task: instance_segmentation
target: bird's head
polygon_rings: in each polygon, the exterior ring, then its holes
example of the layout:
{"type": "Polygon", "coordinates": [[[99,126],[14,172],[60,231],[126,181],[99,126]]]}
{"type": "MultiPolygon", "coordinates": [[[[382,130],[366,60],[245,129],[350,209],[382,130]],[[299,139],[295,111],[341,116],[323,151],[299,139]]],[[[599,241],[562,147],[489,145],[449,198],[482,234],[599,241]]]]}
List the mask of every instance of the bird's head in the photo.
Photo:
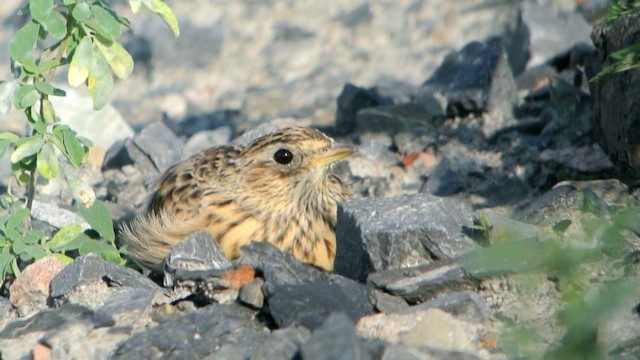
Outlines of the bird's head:
{"type": "Polygon", "coordinates": [[[257,139],[246,146],[238,158],[239,165],[244,169],[242,180],[245,188],[253,194],[273,198],[291,198],[308,199],[315,202],[318,196],[328,197],[335,201],[342,198],[338,191],[344,192],[342,184],[336,184],[330,173],[330,169],[334,163],[349,156],[354,153],[353,147],[337,144],[329,137],[317,129],[296,127],[282,129],[257,139]]]}

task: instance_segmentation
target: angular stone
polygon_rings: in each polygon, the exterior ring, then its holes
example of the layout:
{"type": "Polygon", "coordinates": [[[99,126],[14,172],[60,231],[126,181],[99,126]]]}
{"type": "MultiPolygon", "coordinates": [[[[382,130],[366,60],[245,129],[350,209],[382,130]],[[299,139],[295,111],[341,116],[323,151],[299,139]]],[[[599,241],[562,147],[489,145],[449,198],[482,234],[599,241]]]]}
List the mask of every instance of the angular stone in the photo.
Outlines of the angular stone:
{"type": "Polygon", "coordinates": [[[253,312],[238,305],[211,305],[187,314],[178,316],[166,322],[134,335],[121,343],[113,354],[111,359],[139,359],[160,358],[183,359],[196,359],[226,355],[237,352],[245,358],[267,338],[269,331],[255,320],[253,312]]]}
{"type": "Polygon", "coordinates": [[[323,281],[296,285],[286,285],[276,286],[266,294],[270,313],[280,328],[292,325],[301,325],[312,330],[320,326],[331,314],[339,313],[346,314],[353,322],[363,316],[373,313],[374,309],[370,302],[370,292],[368,288],[361,284],[349,279],[335,278],[328,282],[323,281]]]}
{"type": "Polygon", "coordinates": [[[45,222],[57,229],[60,229],[70,224],[80,224],[84,231],[90,227],[85,220],[74,212],[63,208],[53,203],[45,203],[34,199],[31,214],[32,218],[45,222]]]}
{"type": "Polygon", "coordinates": [[[432,114],[428,112],[423,105],[416,103],[405,103],[396,105],[373,107],[360,110],[356,116],[356,123],[355,130],[362,133],[369,132],[382,132],[386,134],[394,134],[409,131],[425,131],[434,132],[433,118],[440,114],[432,114]]]}
{"type": "MultiPolygon", "coordinates": [[[[137,272],[132,269],[119,266],[105,261],[97,255],[91,254],[76,259],[73,263],[65,267],[51,282],[51,298],[63,302],[70,301],[69,296],[74,290],[80,290],[88,286],[97,286],[101,289],[100,293],[106,298],[100,299],[84,299],[83,302],[88,301],[94,304],[101,305],[107,297],[111,295],[111,292],[106,290],[107,286],[114,284],[133,288],[144,289],[155,291],[161,291],[160,287],[148,278],[137,272]]],[[[87,292],[87,296],[91,297],[91,292],[87,292]]]]}
{"type": "Polygon", "coordinates": [[[372,302],[376,309],[381,312],[386,313],[399,312],[404,310],[408,310],[409,306],[403,298],[396,296],[391,295],[385,292],[376,289],[372,291],[372,302]]]}
{"type": "Polygon", "coordinates": [[[392,100],[379,95],[375,88],[368,89],[359,87],[349,83],[346,83],[337,99],[336,120],[336,132],[343,135],[351,132],[355,128],[356,120],[356,116],[359,111],[366,108],[384,105],[392,105],[392,100]]]}
{"type": "Polygon", "coordinates": [[[222,270],[229,269],[232,265],[217,241],[216,242],[208,232],[200,231],[192,234],[184,240],[172,247],[171,251],[167,257],[165,263],[165,270],[164,285],[168,287],[173,286],[173,281],[174,275],[179,271],[182,275],[186,272],[195,271],[222,270]]]}
{"type": "Polygon", "coordinates": [[[265,280],[265,290],[271,293],[274,286],[285,285],[294,285],[319,281],[327,281],[330,275],[316,268],[301,262],[291,255],[280,250],[273,245],[265,242],[254,242],[242,247],[242,254],[238,261],[241,264],[246,264],[261,272],[265,280]]]}
{"type": "Polygon", "coordinates": [[[477,244],[463,232],[473,226],[474,214],[468,205],[452,199],[435,197],[429,194],[416,194],[389,198],[350,199],[340,204],[338,210],[338,222],[336,231],[337,241],[336,259],[334,264],[335,272],[347,277],[363,281],[369,273],[382,270],[402,268],[427,263],[437,259],[454,258],[477,248],[477,244]]]}
{"type": "Polygon", "coordinates": [[[454,262],[442,260],[431,264],[407,268],[388,270],[369,275],[368,281],[375,286],[397,296],[401,296],[410,303],[421,302],[431,299],[443,293],[452,291],[465,290],[473,290],[477,286],[477,282],[468,276],[463,268],[454,262]]]}
{"type": "Polygon", "coordinates": [[[182,153],[183,143],[166,125],[160,122],[154,122],[143,129],[138,135],[133,138],[133,144],[138,147],[147,158],[151,160],[157,172],[162,173],[175,163],[180,160],[182,153]]]}
{"type": "Polygon", "coordinates": [[[49,297],[51,280],[55,276],[64,268],[64,264],[59,260],[51,255],[38,260],[25,268],[17,279],[11,284],[10,291],[10,300],[13,305],[21,316],[27,316],[39,310],[46,309],[48,305],[47,301],[49,297]]]}
{"type": "Polygon", "coordinates": [[[492,39],[484,43],[476,42],[469,43],[459,51],[447,55],[442,63],[429,79],[424,83],[423,88],[443,94],[447,101],[447,114],[451,116],[463,116],[470,113],[475,114],[486,112],[511,117],[514,108],[517,103],[517,87],[507,60],[506,53],[499,39],[492,39]]]}
{"type": "Polygon", "coordinates": [[[421,192],[425,192],[437,196],[443,197],[452,195],[464,190],[465,184],[461,176],[451,168],[451,162],[448,158],[444,157],[432,171],[427,180],[423,185],[421,192]]]}
{"type": "Polygon", "coordinates": [[[367,342],[357,337],[354,331],[353,321],[343,314],[335,314],[328,317],[318,329],[314,331],[308,341],[302,345],[300,353],[303,359],[331,360],[370,359],[377,359],[382,351],[384,345],[381,343],[367,342]]]}
{"type": "MultiPolygon", "coordinates": [[[[410,309],[415,310],[425,310],[431,308],[436,308],[444,311],[454,316],[458,319],[470,322],[481,323],[490,319],[492,314],[490,309],[486,303],[476,292],[468,291],[453,291],[455,292],[446,293],[434,299],[415,306],[410,309]]],[[[409,312],[406,308],[404,312],[409,312]]]]}
{"type": "Polygon", "coordinates": [[[124,288],[106,300],[104,305],[98,308],[94,312],[94,319],[111,319],[114,323],[109,326],[131,326],[139,322],[144,323],[136,327],[141,329],[146,323],[143,319],[148,318],[148,314],[152,308],[154,296],[156,295],[156,291],[145,289],[124,288]]]}
{"type": "Polygon", "coordinates": [[[6,298],[0,296],[0,331],[4,328],[6,324],[12,321],[17,318],[17,313],[14,308],[10,301],[6,298]]]}
{"type": "MultiPolygon", "coordinates": [[[[637,97],[629,94],[640,94],[640,72],[637,68],[626,71],[608,75],[597,81],[589,82],[590,89],[593,99],[593,108],[595,120],[595,136],[602,148],[609,156],[622,176],[629,179],[637,179],[640,175],[640,133],[636,130],[640,125],[640,109],[637,105],[637,97]]],[[[595,26],[592,35],[593,42],[598,50],[598,58],[587,64],[586,70],[588,78],[592,78],[601,70],[613,64],[611,54],[633,44],[640,42],[640,14],[635,14],[620,17],[611,21],[602,22],[595,26]]]]}
{"type": "Polygon", "coordinates": [[[262,291],[262,287],[265,282],[261,279],[258,278],[240,288],[239,296],[239,300],[243,303],[248,305],[254,308],[259,309],[263,307],[264,303],[264,295],[262,291]]]}
{"type": "Polygon", "coordinates": [[[304,327],[289,327],[272,331],[263,344],[262,344],[253,351],[251,355],[251,359],[275,360],[288,359],[294,359],[300,347],[310,336],[310,331],[304,327]]]}

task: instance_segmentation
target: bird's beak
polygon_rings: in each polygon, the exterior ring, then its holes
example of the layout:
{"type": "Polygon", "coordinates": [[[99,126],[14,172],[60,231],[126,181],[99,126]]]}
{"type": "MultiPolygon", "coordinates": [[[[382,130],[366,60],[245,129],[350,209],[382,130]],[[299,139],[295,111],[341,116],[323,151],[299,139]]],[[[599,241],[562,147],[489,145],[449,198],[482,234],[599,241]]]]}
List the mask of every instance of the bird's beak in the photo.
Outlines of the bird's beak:
{"type": "Polygon", "coordinates": [[[328,165],[345,158],[351,155],[355,152],[354,148],[350,146],[341,144],[335,144],[323,154],[311,160],[310,163],[312,167],[320,167],[328,165]]]}

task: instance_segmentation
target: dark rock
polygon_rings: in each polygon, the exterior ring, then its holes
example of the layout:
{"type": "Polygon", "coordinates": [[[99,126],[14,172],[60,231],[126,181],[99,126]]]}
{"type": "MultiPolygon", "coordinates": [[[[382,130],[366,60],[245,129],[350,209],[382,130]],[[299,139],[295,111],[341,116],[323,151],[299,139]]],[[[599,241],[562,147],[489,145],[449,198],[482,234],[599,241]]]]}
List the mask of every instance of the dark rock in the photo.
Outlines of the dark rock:
{"type": "Polygon", "coordinates": [[[226,256],[217,241],[216,242],[208,232],[200,231],[192,234],[184,240],[174,246],[165,261],[165,270],[164,285],[168,287],[173,286],[173,281],[174,275],[178,272],[182,273],[192,271],[222,270],[231,268],[232,264],[226,256]]]}
{"type": "Polygon", "coordinates": [[[356,114],[356,130],[363,133],[368,132],[382,132],[386,134],[393,134],[408,131],[415,131],[436,132],[431,120],[436,117],[425,110],[425,107],[417,103],[407,103],[403,104],[374,107],[363,109],[356,114]]]}
{"type": "Polygon", "coordinates": [[[354,331],[354,323],[346,316],[342,314],[335,314],[328,317],[318,329],[312,333],[308,341],[301,346],[300,354],[302,359],[326,360],[379,359],[382,354],[384,346],[382,342],[378,342],[366,341],[357,337],[354,331]]]}
{"type": "Polygon", "coordinates": [[[288,285],[274,286],[272,291],[266,293],[270,313],[278,325],[282,327],[293,325],[301,325],[312,330],[318,327],[326,320],[329,315],[337,313],[345,313],[352,321],[356,321],[361,317],[373,313],[373,307],[370,302],[370,290],[363,285],[352,280],[334,276],[330,281],[324,281],[295,285],[288,285]]]}
{"type": "Polygon", "coordinates": [[[330,275],[320,270],[307,264],[301,262],[291,255],[280,250],[273,245],[265,242],[253,242],[242,247],[242,254],[237,263],[249,265],[263,274],[265,281],[265,291],[272,292],[274,286],[287,285],[295,285],[320,281],[328,281],[330,275]]]}
{"type": "Polygon", "coordinates": [[[353,279],[364,280],[369,273],[382,270],[399,268],[428,263],[434,260],[453,258],[475,249],[479,246],[463,232],[465,228],[473,226],[474,214],[469,206],[456,200],[436,197],[428,194],[415,194],[391,198],[365,199],[350,199],[340,204],[338,209],[337,240],[336,258],[334,265],[336,273],[353,279]]]}
{"type": "Polygon", "coordinates": [[[240,289],[239,296],[239,300],[243,303],[248,305],[254,308],[259,309],[263,307],[264,303],[264,295],[262,291],[262,286],[264,285],[264,281],[258,278],[245,285],[240,289]]]}
{"type": "Polygon", "coordinates": [[[527,198],[531,193],[532,190],[527,182],[517,176],[507,176],[503,174],[494,174],[487,180],[489,180],[475,186],[473,192],[485,198],[485,201],[482,205],[482,207],[492,207],[504,205],[512,205],[527,198]]]}
{"type": "Polygon", "coordinates": [[[476,42],[469,43],[459,51],[447,55],[442,63],[430,78],[424,83],[423,88],[443,94],[447,102],[447,115],[452,116],[461,116],[486,112],[510,118],[517,103],[517,94],[515,81],[508,63],[506,54],[499,39],[492,39],[484,43],[476,42]]]}
{"type": "Polygon", "coordinates": [[[419,192],[424,192],[443,197],[452,195],[464,190],[465,184],[461,176],[451,168],[451,161],[444,156],[432,171],[429,177],[419,192]]]}
{"type": "Polygon", "coordinates": [[[542,195],[524,209],[518,218],[525,222],[543,226],[553,225],[562,220],[573,218],[573,213],[577,210],[581,208],[584,202],[584,193],[578,190],[574,185],[569,184],[565,184],[556,187],[542,195]]]}
{"type": "Polygon", "coordinates": [[[233,132],[232,128],[229,126],[224,126],[212,130],[200,131],[189,138],[185,145],[183,153],[183,158],[186,158],[199,152],[212,147],[216,147],[226,145],[230,142],[233,132]]]}
{"type": "Polygon", "coordinates": [[[402,297],[410,303],[422,302],[433,298],[443,293],[452,291],[465,290],[473,290],[477,285],[475,280],[469,277],[463,268],[454,262],[448,261],[439,261],[432,264],[418,266],[409,268],[389,270],[383,271],[369,275],[368,280],[371,284],[392,294],[402,297]]]}
{"type": "Polygon", "coordinates": [[[44,310],[28,318],[14,321],[8,324],[0,333],[0,356],[4,359],[28,359],[32,358],[31,350],[39,343],[46,342],[47,337],[66,332],[71,326],[78,325],[84,328],[85,333],[96,326],[93,311],[85,307],[76,305],[67,305],[55,310],[44,310]]]}
{"type": "Polygon", "coordinates": [[[314,37],[314,32],[297,25],[287,22],[282,21],[277,23],[273,25],[274,35],[274,40],[279,41],[287,42],[308,39],[314,37]]]}
{"type": "Polygon", "coordinates": [[[356,120],[356,116],[359,111],[366,108],[384,105],[391,105],[392,101],[388,98],[379,95],[375,88],[367,89],[346,83],[337,99],[336,122],[336,132],[339,134],[348,134],[355,128],[356,120]]]}
{"type": "Polygon", "coordinates": [[[263,344],[256,348],[251,355],[251,359],[275,360],[288,359],[294,359],[300,347],[310,336],[310,331],[304,327],[288,327],[283,329],[279,329],[272,331],[263,344]]]}
{"type": "Polygon", "coordinates": [[[391,295],[382,291],[376,289],[372,291],[372,302],[376,309],[381,312],[386,313],[400,312],[409,308],[409,306],[403,298],[396,296],[391,295]]]}
{"type": "MultiPolygon", "coordinates": [[[[635,69],[608,75],[599,80],[590,83],[590,88],[593,99],[596,137],[603,150],[607,153],[619,172],[624,178],[637,179],[640,175],[640,157],[638,152],[640,141],[640,132],[636,130],[640,125],[640,109],[637,105],[639,99],[635,95],[640,93],[640,70],[635,69]]],[[[612,65],[612,53],[631,45],[640,42],[640,13],[621,17],[611,21],[601,23],[594,28],[592,35],[593,42],[598,50],[598,58],[587,65],[587,75],[591,79],[602,69],[612,65]]]]}
{"type": "Polygon", "coordinates": [[[230,129],[234,123],[242,122],[240,111],[227,109],[209,113],[191,115],[179,121],[165,118],[163,123],[178,136],[185,136],[189,138],[201,132],[221,128],[226,128],[230,129]]]}
{"type": "MultiPolygon", "coordinates": [[[[154,122],[143,129],[133,140],[133,144],[140,149],[144,156],[151,161],[156,171],[162,173],[181,158],[183,143],[164,123],[158,122],[154,122]]],[[[139,157],[135,158],[136,162],[139,157]]]]}
{"type": "Polygon", "coordinates": [[[455,316],[456,318],[470,322],[483,323],[491,318],[491,311],[485,301],[484,302],[476,292],[466,291],[455,292],[447,293],[434,299],[415,306],[410,309],[415,310],[425,310],[431,308],[437,308],[442,310],[455,316]]]}
{"type": "Polygon", "coordinates": [[[166,322],[134,335],[127,340],[121,343],[111,358],[115,359],[148,359],[153,358],[176,359],[196,359],[225,354],[236,353],[246,357],[267,338],[268,330],[259,324],[254,318],[254,312],[237,305],[211,305],[187,314],[178,316],[166,322]]]}
{"type": "Polygon", "coordinates": [[[143,289],[123,288],[123,290],[118,292],[106,300],[104,305],[95,310],[94,315],[94,319],[109,319],[114,323],[102,326],[114,326],[112,325],[124,326],[131,325],[140,320],[143,314],[150,312],[156,292],[148,289],[143,289]]]}
{"type": "Polygon", "coordinates": [[[145,289],[155,291],[159,291],[160,287],[148,278],[137,272],[129,268],[122,267],[105,261],[97,255],[91,254],[76,259],[73,263],[65,267],[59,274],[55,276],[51,282],[51,298],[54,299],[64,297],[75,288],[86,283],[97,282],[140,289],[145,289]]]}
{"type": "Polygon", "coordinates": [[[133,165],[135,161],[130,154],[126,145],[132,140],[128,139],[124,139],[116,142],[108,149],[105,155],[102,166],[103,171],[110,169],[118,169],[123,167],[126,165],[133,165]]]}

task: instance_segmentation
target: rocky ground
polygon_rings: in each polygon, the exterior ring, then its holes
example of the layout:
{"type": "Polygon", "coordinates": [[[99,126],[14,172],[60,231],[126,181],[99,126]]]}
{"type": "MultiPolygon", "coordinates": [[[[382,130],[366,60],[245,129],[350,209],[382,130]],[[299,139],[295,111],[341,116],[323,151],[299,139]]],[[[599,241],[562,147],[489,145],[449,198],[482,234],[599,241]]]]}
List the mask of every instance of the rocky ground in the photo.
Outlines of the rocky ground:
{"type": "MultiPolygon", "coordinates": [[[[319,127],[340,141],[357,145],[358,153],[335,167],[355,195],[339,207],[335,273],[325,273],[261,243],[252,243],[237,262],[228,262],[207,234],[197,233],[173,249],[163,278],[149,278],[132,269],[111,264],[92,254],[65,266],[47,257],[26,268],[0,299],[0,354],[3,359],[133,358],[290,359],[470,359],[606,357],[624,359],[639,356],[638,288],[636,280],[638,259],[636,169],[634,113],[635,70],[597,83],[589,83],[612,51],[636,39],[637,16],[600,26],[606,7],[605,1],[423,1],[319,2],[293,1],[169,1],[180,22],[182,34],[175,40],[157,17],[142,12],[131,16],[133,28],[125,43],[137,62],[132,78],[116,83],[111,104],[96,114],[82,88],[55,102],[60,118],[94,142],[88,165],[77,173],[106,202],[116,223],[131,218],[144,202],[150,182],[176,161],[208,146],[246,142],[281,126],[296,125],[319,127]]],[[[33,214],[36,223],[52,231],[71,221],[72,190],[55,181],[40,186],[33,214]]],[[[7,43],[21,21],[12,15],[20,1],[6,0],[0,6],[0,77],[8,78],[7,43]]],[[[11,112],[0,123],[1,130],[24,131],[19,112],[11,112]]],[[[10,170],[2,161],[2,186],[7,187],[10,170]]],[[[114,5],[129,17],[125,2],[114,5]]]]}

